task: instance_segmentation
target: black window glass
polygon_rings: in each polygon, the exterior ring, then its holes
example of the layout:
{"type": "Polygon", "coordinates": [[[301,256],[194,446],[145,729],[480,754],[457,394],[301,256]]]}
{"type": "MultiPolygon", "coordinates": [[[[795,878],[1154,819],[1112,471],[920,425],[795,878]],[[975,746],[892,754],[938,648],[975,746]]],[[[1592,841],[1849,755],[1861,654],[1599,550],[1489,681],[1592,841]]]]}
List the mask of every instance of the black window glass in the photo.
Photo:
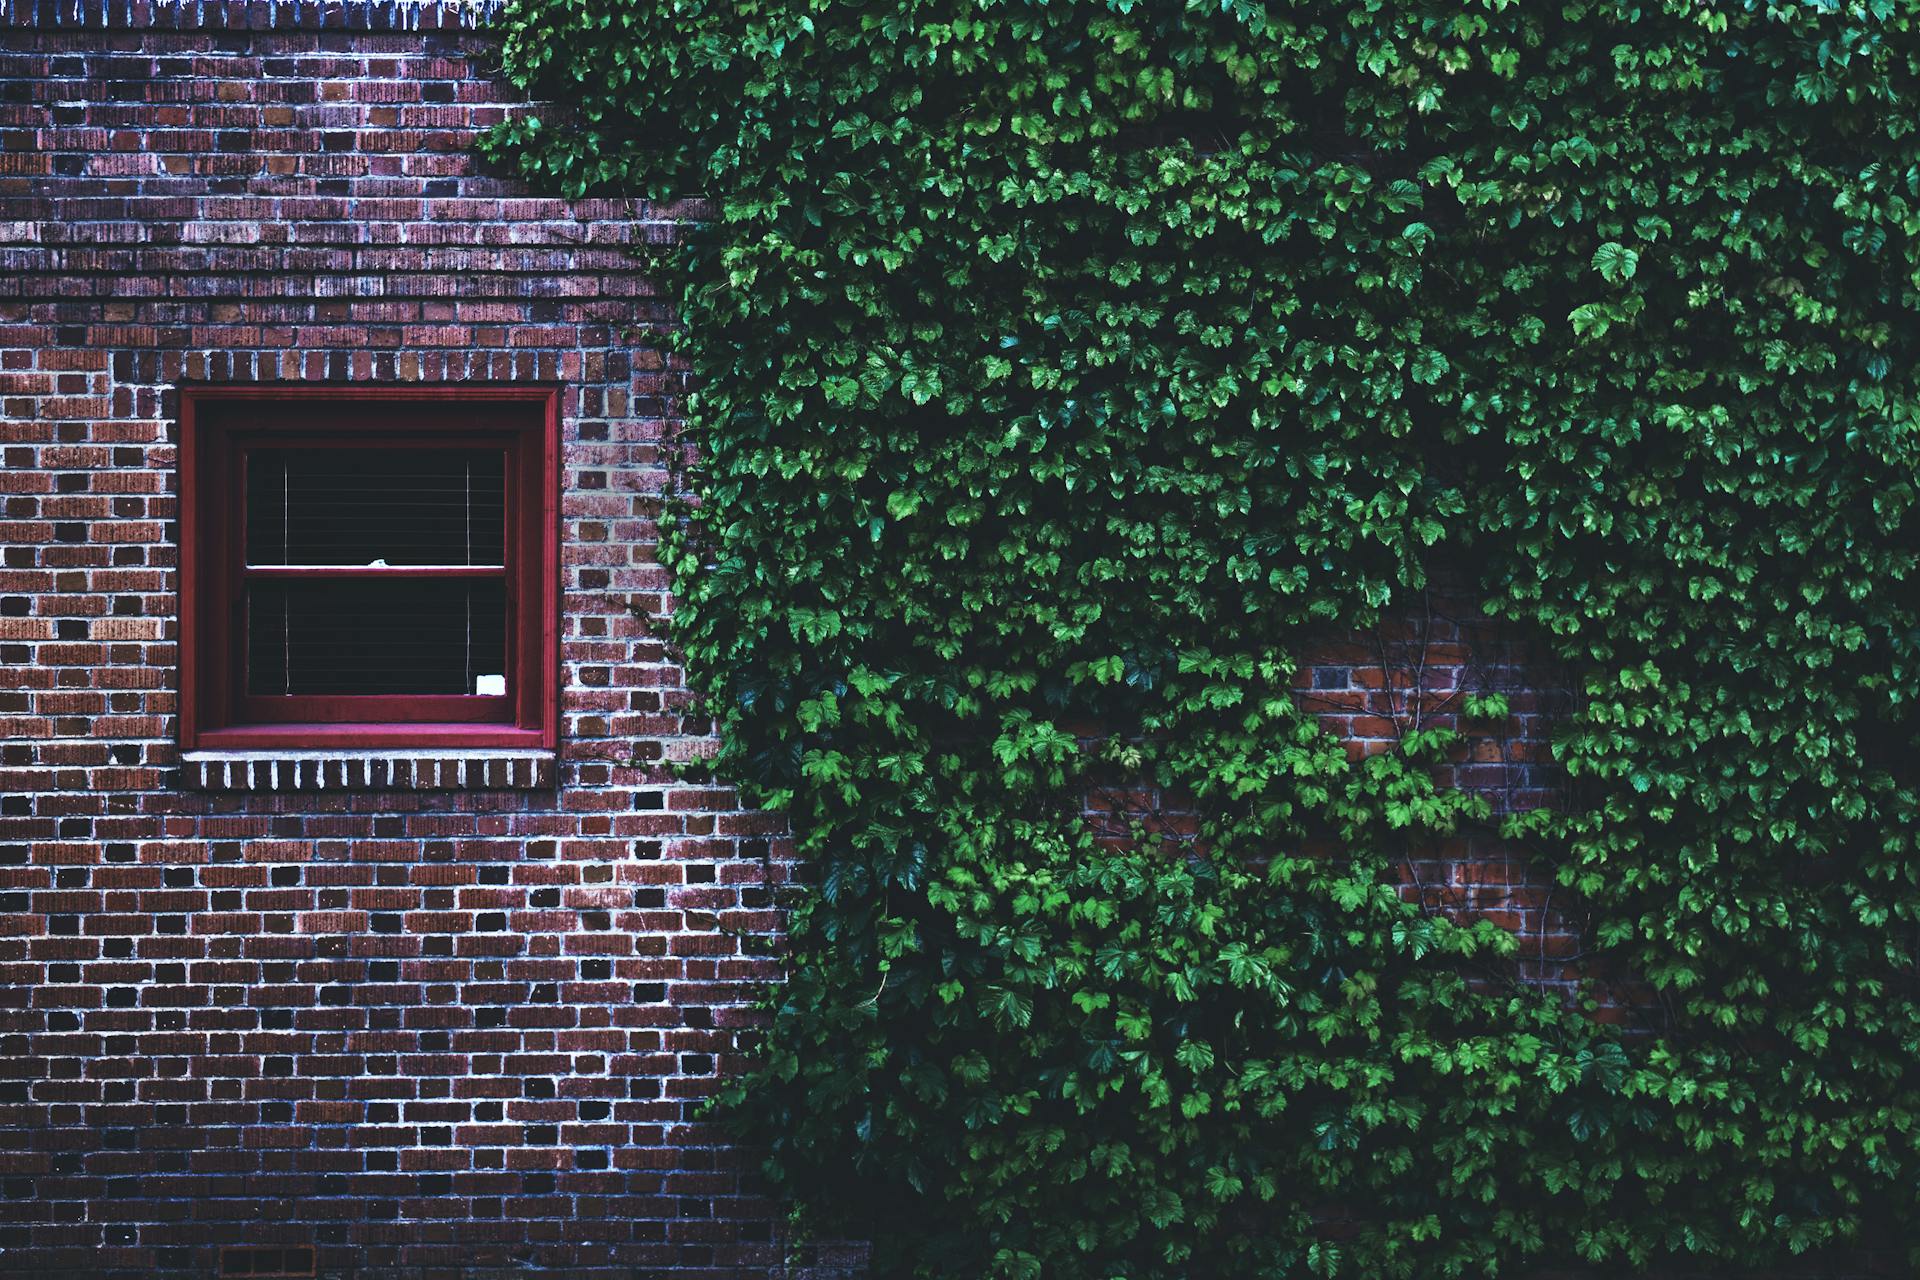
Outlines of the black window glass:
{"type": "Polygon", "coordinates": [[[246,562],[253,566],[318,565],[498,565],[504,563],[505,451],[476,449],[325,448],[252,450],[246,456],[246,562]]]}
{"type": "Polygon", "coordinates": [[[248,585],[246,602],[247,690],[254,695],[500,694],[506,692],[506,583],[498,578],[301,578],[256,581],[248,585]]]}

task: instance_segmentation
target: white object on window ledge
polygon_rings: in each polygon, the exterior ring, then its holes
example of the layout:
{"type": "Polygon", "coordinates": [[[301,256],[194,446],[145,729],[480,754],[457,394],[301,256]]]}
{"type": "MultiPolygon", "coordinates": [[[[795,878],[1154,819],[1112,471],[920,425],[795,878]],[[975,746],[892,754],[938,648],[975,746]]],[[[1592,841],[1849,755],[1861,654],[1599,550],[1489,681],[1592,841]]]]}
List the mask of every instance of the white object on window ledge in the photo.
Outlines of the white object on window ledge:
{"type": "Polygon", "coordinates": [[[475,696],[504,696],[507,691],[505,674],[485,674],[475,677],[475,696]]]}

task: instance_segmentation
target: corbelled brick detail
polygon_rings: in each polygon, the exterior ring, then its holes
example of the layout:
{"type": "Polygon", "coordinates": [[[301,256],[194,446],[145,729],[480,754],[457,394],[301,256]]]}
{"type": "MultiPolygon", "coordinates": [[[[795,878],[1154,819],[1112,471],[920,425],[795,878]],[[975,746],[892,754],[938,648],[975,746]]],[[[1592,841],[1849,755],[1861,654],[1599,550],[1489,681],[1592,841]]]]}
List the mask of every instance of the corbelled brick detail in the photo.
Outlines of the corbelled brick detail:
{"type": "Polygon", "coordinates": [[[164,29],[205,31],[286,30],[364,32],[413,32],[481,29],[505,8],[503,0],[6,0],[0,7],[0,17],[15,25],[60,28],[129,29],[164,29]]]}
{"type": "Polygon", "coordinates": [[[471,750],[463,751],[184,752],[178,785],[192,791],[276,792],[289,791],[397,791],[532,790],[553,788],[557,780],[556,753],[542,751],[471,750]]]}

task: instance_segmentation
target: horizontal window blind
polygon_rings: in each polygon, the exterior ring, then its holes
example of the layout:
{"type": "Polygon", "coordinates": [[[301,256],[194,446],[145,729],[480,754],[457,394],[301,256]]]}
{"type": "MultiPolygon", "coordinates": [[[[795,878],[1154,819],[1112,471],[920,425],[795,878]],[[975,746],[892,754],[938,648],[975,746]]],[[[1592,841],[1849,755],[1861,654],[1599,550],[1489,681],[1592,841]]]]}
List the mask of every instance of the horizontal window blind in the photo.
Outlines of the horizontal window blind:
{"type": "Polygon", "coordinates": [[[251,583],[246,596],[247,690],[256,696],[504,693],[507,629],[506,584],[500,578],[372,578],[276,578],[251,583]]]}
{"type": "Polygon", "coordinates": [[[253,450],[247,454],[245,553],[247,566],[499,565],[504,562],[505,514],[505,453],[493,449],[311,448],[253,450]]]}

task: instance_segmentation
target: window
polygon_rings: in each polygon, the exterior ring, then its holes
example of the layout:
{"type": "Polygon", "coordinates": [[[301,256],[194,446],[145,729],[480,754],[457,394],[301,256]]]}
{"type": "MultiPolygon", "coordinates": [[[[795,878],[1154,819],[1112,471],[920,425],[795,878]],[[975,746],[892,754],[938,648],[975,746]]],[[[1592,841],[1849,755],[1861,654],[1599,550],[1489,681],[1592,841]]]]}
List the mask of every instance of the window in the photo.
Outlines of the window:
{"type": "Polygon", "coordinates": [[[390,390],[214,388],[183,390],[181,423],[182,741],[186,747],[553,746],[556,738],[557,392],[549,388],[458,387],[390,390]]]}

